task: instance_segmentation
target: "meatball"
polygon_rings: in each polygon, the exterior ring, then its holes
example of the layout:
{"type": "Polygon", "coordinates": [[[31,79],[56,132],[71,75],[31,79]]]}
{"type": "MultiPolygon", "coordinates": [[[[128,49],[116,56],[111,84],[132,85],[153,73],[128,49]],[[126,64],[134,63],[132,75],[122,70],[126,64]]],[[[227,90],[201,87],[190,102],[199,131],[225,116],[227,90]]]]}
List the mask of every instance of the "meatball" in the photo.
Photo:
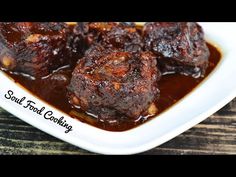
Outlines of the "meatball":
{"type": "Polygon", "coordinates": [[[43,23],[35,22],[20,22],[16,23],[10,22],[0,22],[0,66],[5,69],[11,71],[30,75],[37,78],[41,77],[46,76],[59,67],[69,64],[71,62],[67,56],[70,51],[67,45],[68,35],[70,34],[68,26],[66,23],[58,22],[43,23]]]}
{"type": "Polygon", "coordinates": [[[179,73],[192,76],[196,78],[204,75],[206,69],[208,65],[209,50],[204,39],[204,34],[202,29],[197,23],[189,22],[149,22],[151,23],[146,23],[143,29],[143,38],[145,49],[151,51],[157,55],[158,59],[158,63],[163,74],[174,73],[179,73]]]}
{"type": "Polygon", "coordinates": [[[77,66],[73,72],[71,82],[68,88],[70,93],[69,95],[70,102],[74,107],[78,107],[90,113],[97,115],[99,119],[104,121],[114,119],[119,119],[116,114],[121,114],[131,118],[137,118],[142,115],[148,115],[147,111],[153,102],[157,100],[159,93],[157,82],[160,78],[160,73],[156,65],[157,65],[156,57],[150,52],[144,52],[134,53],[122,50],[117,50],[113,48],[106,48],[100,45],[95,45],[86,51],[85,56],[81,59],[79,61],[77,66]]]}

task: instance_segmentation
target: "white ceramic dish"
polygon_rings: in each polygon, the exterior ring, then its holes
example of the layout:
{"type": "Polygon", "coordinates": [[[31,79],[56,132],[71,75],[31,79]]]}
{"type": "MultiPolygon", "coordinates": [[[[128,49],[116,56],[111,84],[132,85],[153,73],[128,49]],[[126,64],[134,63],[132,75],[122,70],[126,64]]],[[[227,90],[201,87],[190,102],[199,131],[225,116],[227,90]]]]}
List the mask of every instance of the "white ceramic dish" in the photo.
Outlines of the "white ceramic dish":
{"type": "Polygon", "coordinates": [[[157,117],[138,127],[124,132],[111,132],[102,130],[78,121],[71,118],[42,101],[32,95],[20,86],[16,84],[3,73],[0,71],[0,106],[21,119],[26,122],[49,134],[75,145],[90,151],[105,154],[133,154],[145,151],[155,147],[171,139],[202,121],[225,105],[236,96],[236,82],[233,80],[236,75],[236,23],[199,23],[202,25],[206,35],[207,40],[218,46],[221,50],[223,57],[220,63],[214,71],[197,88],[168,110],[157,117]],[[64,120],[72,126],[73,130],[68,133],[65,133],[65,128],[44,118],[43,114],[39,115],[23,107],[26,103],[27,100],[33,100],[38,108],[45,107],[44,113],[49,110],[53,111],[54,118],[64,116],[64,120]],[[13,91],[15,96],[19,98],[26,97],[26,99],[21,103],[24,105],[20,105],[4,97],[10,89],[13,91]]]}

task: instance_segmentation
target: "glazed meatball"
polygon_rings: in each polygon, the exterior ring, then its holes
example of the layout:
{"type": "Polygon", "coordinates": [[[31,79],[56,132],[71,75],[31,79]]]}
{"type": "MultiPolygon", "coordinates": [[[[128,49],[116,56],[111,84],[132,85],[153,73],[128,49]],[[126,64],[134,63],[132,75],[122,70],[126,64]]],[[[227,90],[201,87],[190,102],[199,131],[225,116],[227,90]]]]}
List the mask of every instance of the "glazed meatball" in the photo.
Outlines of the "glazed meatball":
{"type": "Polygon", "coordinates": [[[146,23],[143,29],[143,37],[145,49],[151,51],[157,55],[158,59],[158,63],[163,74],[174,73],[179,73],[192,76],[196,78],[204,75],[206,69],[208,65],[209,50],[204,40],[204,34],[202,29],[197,23],[189,22],[149,22],[151,23],[146,23]]]}
{"type": "Polygon", "coordinates": [[[127,51],[117,50],[113,48],[105,48],[100,45],[95,45],[85,52],[85,56],[79,61],[77,66],[73,72],[71,82],[68,88],[70,93],[70,102],[74,107],[78,107],[86,111],[94,114],[104,121],[114,119],[118,119],[120,118],[114,115],[121,114],[128,116],[130,118],[137,118],[141,115],[148,114],[147,111],[152,104],[159,97],[159,91],[157,86],[157,82],[160,78],[160,73],[157,67],[156,68],[157,62],[155,56],[150,52],[146,52],[132,53],[127,51]]]}
{"type": "Polygon", "coordinates": [[[42,23],[36,22],[20,22],[16,23],[10,22],[0,22],[0,66],[5,69],[15,72],[27,74],[36,78],[46,76],[59,67],[69,64],[70,60],[67,55],[70,51],[67,45],[68,36],[70,32],[67,24],[59,22],[42,23]]]}

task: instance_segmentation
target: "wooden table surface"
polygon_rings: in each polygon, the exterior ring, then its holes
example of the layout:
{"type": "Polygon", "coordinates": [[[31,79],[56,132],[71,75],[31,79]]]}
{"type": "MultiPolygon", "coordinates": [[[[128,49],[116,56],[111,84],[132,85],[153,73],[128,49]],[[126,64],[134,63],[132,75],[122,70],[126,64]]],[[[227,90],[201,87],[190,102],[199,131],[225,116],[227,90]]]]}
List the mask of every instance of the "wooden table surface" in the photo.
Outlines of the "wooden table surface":
{"type": "MultiPolygon", "coordinates": [[[[214,154],[236,154],[236,98],[219,111],[202,122],[189,130],[166,143],[149,151],[142,153],[143,154],[214,154]]],[[[57,139],[29,125],[0,108],[0,154],[61,154],[65,155],[70,154],[90,155],[95,154],[79,148],[57,139]]]]}

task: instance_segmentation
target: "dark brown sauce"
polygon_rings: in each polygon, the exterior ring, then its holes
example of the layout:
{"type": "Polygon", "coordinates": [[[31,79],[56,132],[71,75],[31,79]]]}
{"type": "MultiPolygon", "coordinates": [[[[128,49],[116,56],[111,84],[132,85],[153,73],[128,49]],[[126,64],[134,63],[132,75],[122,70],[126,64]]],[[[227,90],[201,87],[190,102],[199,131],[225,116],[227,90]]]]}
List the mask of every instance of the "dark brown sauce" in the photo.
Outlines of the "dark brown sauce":
{"type": "MultiPolygon", "coordinates": [[[[43,79],[33,80],[29,78],[19,75],[8,73],[7,74],[15,80],[15,81],[23,86],[37,96],[48,103],[75,118],[83,122],[85,122],[102,129],[113,131],[122,131],[130,129],[135,127],[152,118],[150,117],[146,118],[142,117],[135,121],[131,121],[126,119],[118,124],[114,125],[112,123],[108,123],[98,122],[96,118],[89,115],[81,110],[73,110],[71,106],[68,102],[66,94],[66,86],[68,82],[65,77],[70,78],[72,70],[68,67],[64,67],[57,71],[53,74],[43,79]],[[60,81],[64,79],[66,80],[64,82],[60,81]]],[[[190,92],[201,82],[208,76],[220,61],[221,55],[219,51],[212,45],[208,44],[211,53],[209,61],[209,66],[207,70],[204,78],[195,79],[191,77],[177,74],[167,75],[163,76],[159,83],[160,93],[160,98],[157,103],[158,113],[159,114],[166,110],[181,99],[190,92]]]]}

